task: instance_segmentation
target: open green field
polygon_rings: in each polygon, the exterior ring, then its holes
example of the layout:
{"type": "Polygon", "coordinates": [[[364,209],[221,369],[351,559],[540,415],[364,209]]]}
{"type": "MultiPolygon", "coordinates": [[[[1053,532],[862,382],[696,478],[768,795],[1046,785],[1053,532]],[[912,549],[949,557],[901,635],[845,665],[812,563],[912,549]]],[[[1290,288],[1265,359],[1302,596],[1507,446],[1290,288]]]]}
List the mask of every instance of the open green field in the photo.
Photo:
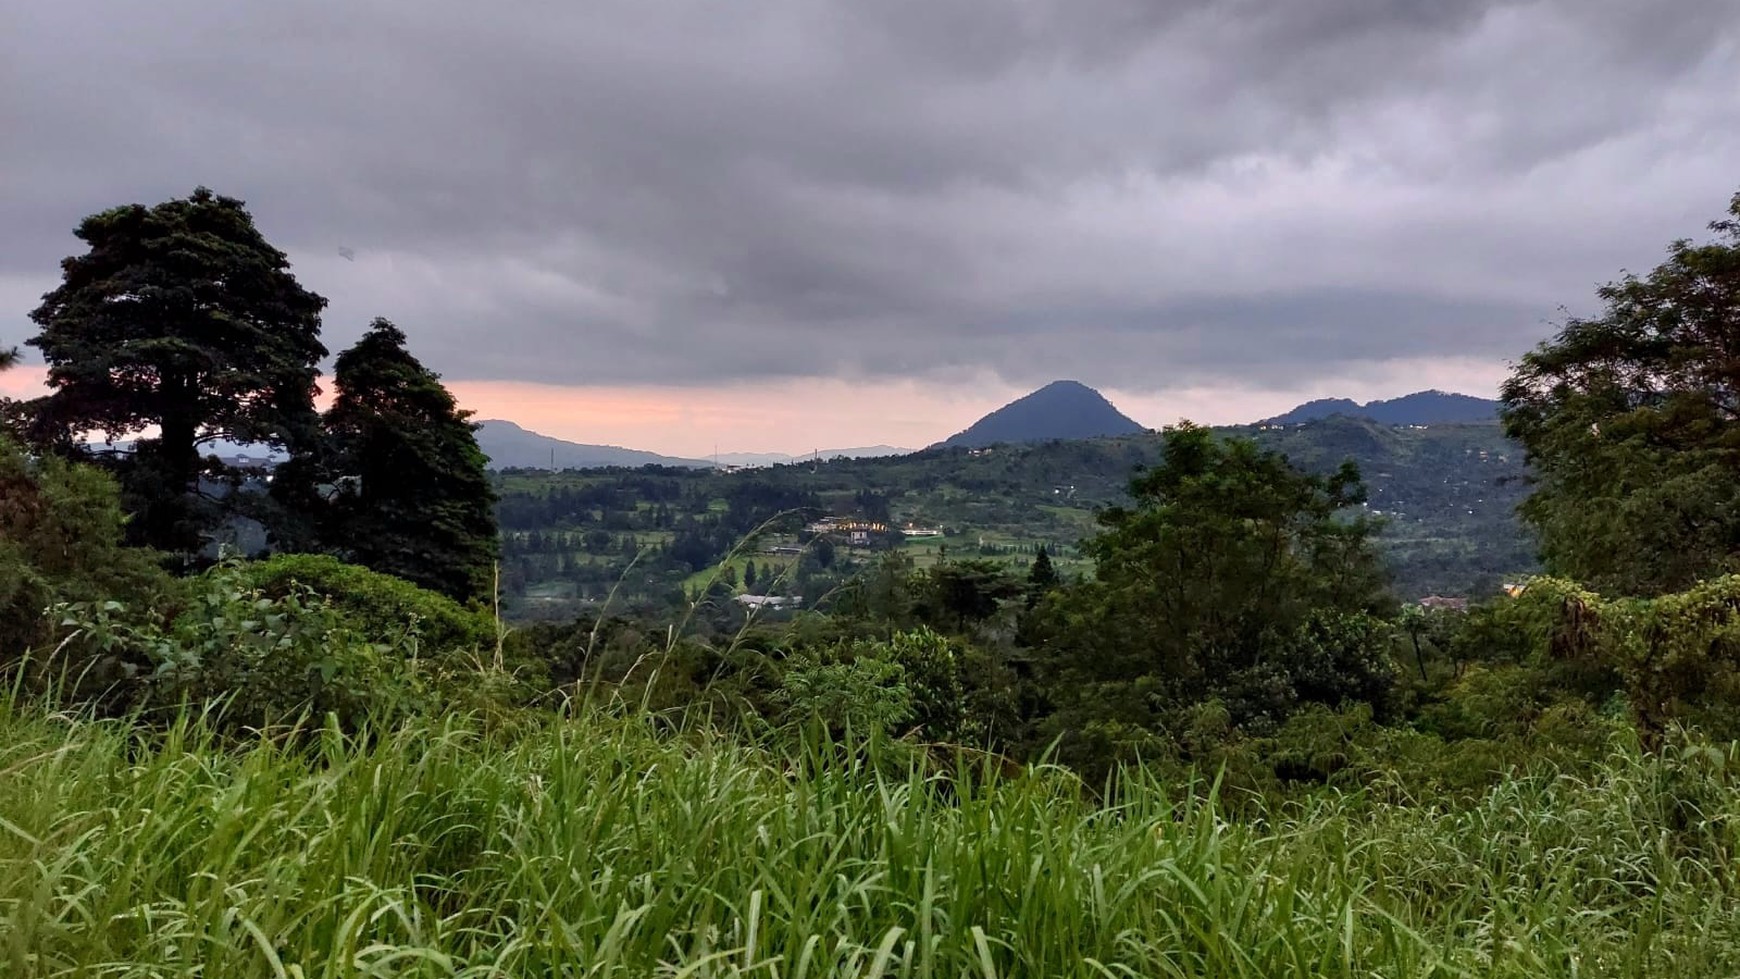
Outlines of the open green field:
{"type": "Polygon", "coordinates": [[[1032,549],[1041,543],[1053,549],[1051,556],[1054,565],[1060,572],[1073,575],[1091,573],[1093,562],[1078,556],[1074,538],[1066,542],[1036,538],[1009,533],[985,532],[946,538],[910,538],[903,543],[902,550],[921,569],[935,566],[945,560],[982,559],[1002,564],[1019,574],[1025,574],[1033,559],[1032,549]],[[985,553],[980,546],[981,540],[992,553],[985,553]],[[1010,553],[998,553],[1001,548],[1010,553]]]}
{"type": "Polygon", "coordinates": [[[328,734],[222,744],[185,716],[154,731],[0,698],[0,972],[10,977],[668,976],[745,977],[1350,977],[1733,976],[1740,967],[1740,792],[1732,775],[1740,755],[1709,752],[1649,760],[1622,752],[1589,780],[1545,772],[1504,782],[1464,805],[1328,793],[1230,820],[1203,789],[1133,778],[1103,803],[1059,771],[948,780],[883,756],[880,767],[798,748],[754,747],[653,719],[585,711],[489,734],[464,717],[425,721],[363,741],[328,734]]]}
{"type": "MultiPolygon", "coordinates": [[[[697,571],[685,579],[682,585],[686,592],[703,590],[723,576],[728,568],[734,570],[739,582],[738,593],[748,593],[741,584],[746,567],[753,562],[758,570],[759,582],[784,579],[789,575],[794,559],[789,556],[753,552],[733,554],[716,564],[697,571]]],[[[759,583],[756,592],[762,590],[759,583]]]]}

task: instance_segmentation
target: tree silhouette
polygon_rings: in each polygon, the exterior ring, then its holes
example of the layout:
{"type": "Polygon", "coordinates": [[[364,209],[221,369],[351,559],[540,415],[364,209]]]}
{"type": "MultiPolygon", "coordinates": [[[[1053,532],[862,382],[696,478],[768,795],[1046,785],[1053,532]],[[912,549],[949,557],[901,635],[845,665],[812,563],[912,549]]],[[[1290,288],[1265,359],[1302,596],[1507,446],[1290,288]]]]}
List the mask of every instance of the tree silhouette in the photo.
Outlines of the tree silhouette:
{"type": "Polygon", "coordinates": [[[487,595],[498,546],[493,493],[472,424],[434,372],[427,369],[406,349],[406,335],[386,319],[376,319],[358,343],[338,356],[335,375],[336,401],[325,418],[331,442],[331,466],[341,488],[327,532],[330,548],[346,559],[406,579],[461,600],[487,595]]]}

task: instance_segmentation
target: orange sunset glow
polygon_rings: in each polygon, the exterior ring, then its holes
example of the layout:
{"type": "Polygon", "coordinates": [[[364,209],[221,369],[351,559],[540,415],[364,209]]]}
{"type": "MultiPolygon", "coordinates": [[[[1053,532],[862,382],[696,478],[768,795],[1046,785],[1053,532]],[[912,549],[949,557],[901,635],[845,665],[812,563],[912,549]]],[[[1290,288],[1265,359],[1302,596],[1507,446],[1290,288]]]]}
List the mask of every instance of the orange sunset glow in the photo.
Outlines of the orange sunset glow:
{"type": "MultiPolygon", "coordinates": [[[[751,384],[692,387],[668,386],[566,386],[495,380],[457,380],[446,382],[461,404],[479,419],[503,419],[542,434],[580,443],[614,445],[688,458],[705,458],[716,452],[782,452],[798,455],[811,451],[881,445],[920,449],[963,429],[980,416],[1024,394],[1025,389],[989,376],[947,384],[909,380],[868,382],[833,379],[797,379],[751,384]]],[[[1155,428],[1183,419],[1218,425],[1247,423],[1279,413],[1304,399],[1340,395],[1368,398],[1390,397],[1423,387],[1491,392],[1503,368],[1483,361],[1438,358],[1428,361],[1384,364],[1370,375],[1350,374],[1320,377],[1299,390],[1261,391],[1224,385],[1187,387],[1159,393],[1106,390],[1107,397],[1138,422],[1155,428]]],[[[43,366],[27,363],[0,377],[0,397],[27,398],[45,393],[43,366]]],[[[330,392],[318,399],[322,409],[330,404],[330,392]]]]}

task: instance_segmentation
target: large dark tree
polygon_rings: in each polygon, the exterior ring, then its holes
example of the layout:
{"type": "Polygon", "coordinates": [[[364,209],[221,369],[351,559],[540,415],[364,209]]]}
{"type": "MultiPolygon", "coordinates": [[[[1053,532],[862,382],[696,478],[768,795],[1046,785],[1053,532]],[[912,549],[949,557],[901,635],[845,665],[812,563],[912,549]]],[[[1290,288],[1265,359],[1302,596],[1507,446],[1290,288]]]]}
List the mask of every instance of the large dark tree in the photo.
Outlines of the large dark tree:
{"type": "Polygon", "coordinates": [[[1388,606],[1381,563],[1370,541],[1371,527],[1358,508],[1365,490],[1352,462],[1327,478],[1302,472],[1249,440],[1219,438],[1206,429],[1184,424],[1164,430],[1164,461],[1131,482],[1134,505],[1101,514],[1102,532],[1084,546],[1096,562],[1096,580],[1053,592],[1041,606],[1036,657],[1054,712],[1045,734],[1063,737],[1064,758],[1093,767],[1146,750],[1172,750],[1199,706],[1217,700],[1230,724],[1270,730],[1301,703],[1381,702],[1392,674],[1376,614],[1388,606]]]}
{"type": "Polygon", "coordinates": [[[1004,602],[1021,594],[1023,585],[997,563],[989,560],[943,561],[929,569],[923,581],[917,611],[922,619],[940,628],[963,632],[991,618],[1000,610],[1004,602]]]}
{"type": "Polygon", "coordinates": [[[17,348],[5,348],[0,350],[0,370],[5,370],[15,366],[19,359],[20,354],[17,348]]]}
{"type": "Polygon", "coordinates": [[[461,600],[487,596],[498,545],[493,493],[472,425],[438,377],[407,351],[405,334],[388,321],[378,318],[360,341],[338,357],[335,375],[336,401],[325,418],[331,441],[331,464],[342,488],[334,505],[333,549],[346,559],[406,579],[461,600]]]}
{"type": "Polygon", "coordinates": [[[1629,275],[1598,290],[1604,308],[1597,317],[1569,319],[1556,336],[1523,358],[1503,389],[1505,429],[1525,446],[1538,482],[1522,513],[1539,532],[1543,555],[1551,570],[1616,594],[1649,595],[1681,590],[1704,576],[1740,570],[1740,197],[1730,203],[1729,218],[1710,225],[1718,239],[1703,245],[1681,240],[1670,245],[1668,260],[1643,277],[1629,275]]]}
{"type": "Polygon", "coordinates": [[[50,394],[33,405],[33,427],[42,441],[68,443],[93,429],[116,439],[155,429],[120,470],[134,541],[184,553],[196,549],[214,514],[195,505],[194,493],[203,470],[199,445],[216,438],[271,444],[299,455],[317,440],[316,365],[327,352],[318,340],[324,299],[298,285],[285,254],[265,241],[242,202],[201,188],[188,197],[151,206],[125,205],[87,217],[75,231],[89,251],[62,261],[62,282],[31,315],[42,331],[27,341],[47,359],[50,394]]]}

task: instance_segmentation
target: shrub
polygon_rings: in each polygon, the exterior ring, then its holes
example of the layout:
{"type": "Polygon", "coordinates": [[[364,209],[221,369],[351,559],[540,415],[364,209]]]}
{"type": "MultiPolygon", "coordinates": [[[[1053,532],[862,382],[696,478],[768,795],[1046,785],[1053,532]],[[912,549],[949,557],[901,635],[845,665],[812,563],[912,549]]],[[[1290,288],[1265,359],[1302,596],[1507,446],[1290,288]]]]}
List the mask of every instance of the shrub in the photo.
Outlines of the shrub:
{"type": "Polygon", "coordinates": [[[774,693],[775,709],[786,719],[818,712],[833,727],[872,725],[923,741],[986,747],[1014,726],[1013,682],[988,654],[922,625],[881,639],[832,637],[799,643],[785,659],[779,687],[774,693]]]}
{"type": "Polygon", "coordinates": [[[963,736],[967,720],[967,691],[963,676],[965,652],[957,643],[921,625],[914,630],[894,633],[886,642],[859,644],[858,655],[891,662],[901,667],[910,696],[912,713],[907,725],[917,728],[923,739],[934,741],[957,741],[963,736]]]}
{"type": "Polygon", "coordinates": [[[240,566],[244,583],[269,598],[280,598],[295,592],[298,587],[324,597],[343,612],[355,630],[376,640],[401,633],[409,623],[414,623],[424,650],[441,652],[468,651],[495,646],[496,628],[489,616],[410,582],[323,555],[287,554],[240,566]]]}
{"type": "Polygon", "coordinates": [[[836,652],[831,655],[797,654],[787,661],[775,699],[785,704],[785,720],[798,723],[817,718],[836,736],[857,735],[888,730],[909,720],[913,715],[913,701],[904,670],[899,664],[871,656],[844,658],[836,652]]]}
{"type": "MultiPolygon", "coordinates": [[[[118,490],[111,477],[96,468],[51,457],[32,459],[14,444],[0,437],[0,664],[50,641],[54,624],[45,611],[60,602],[112,599],[153,603],[173,586],[168,576],[156,565],[154,553],[122,546],[125,518],[118,501],[118,490]]],[[[76,670],[88,664],[71,664],[76,670]]]]}
{"type": "Polygon", "coordinates": [[[114,601],[60,605],[61,625],[77,630],[82,647],[120,664],[123,674],[134,680],[133,700],[148,708],[190,703],[215,705],[217,715],[230,728],[255,728],[293,721],[305,713],[320,718],[332,713],[346,729],[354,729],[366,722],[391,723],[426,709],[432,702],[429,672],[419,658],[420,640],[416,619],[409,619],[384,642],[367,635],[333,601],[305,586],[293,583],[274,597],[251,585],[244,565],[222,564],[189,582],[186,603],[172,614],[150,609],[136,610],[114,601]]]}

